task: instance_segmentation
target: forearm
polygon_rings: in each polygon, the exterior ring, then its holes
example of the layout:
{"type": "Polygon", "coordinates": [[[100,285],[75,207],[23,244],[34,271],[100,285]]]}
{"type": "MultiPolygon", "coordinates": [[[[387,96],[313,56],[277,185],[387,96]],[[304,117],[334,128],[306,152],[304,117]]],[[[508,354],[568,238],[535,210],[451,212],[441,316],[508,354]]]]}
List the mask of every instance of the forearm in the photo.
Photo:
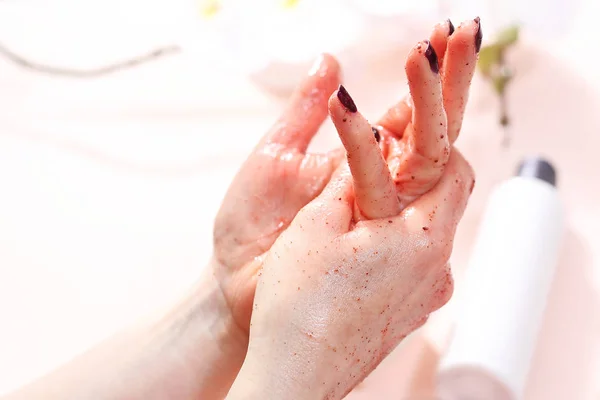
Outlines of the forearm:
{"type": "Polygon", "coordinates": [[[152,323],[131,331],[122,333],[110,339],[43,378],[8,396],[5,400],[32,399],[38,398],[111,400],[164,399],[223,399],[243,362],[248,339],[235,324],[219,287],[212,275],[212,268],[208,268],[205,276],[182,301],[152,323]]]}
{"type": "MultiPolygon", "coordinates": [[[[271,354],[262,354],[248,355],[230,391],[227,396],[226,400],[248,400],[281,399],[310,400],[328,398],[328,376],[322,374],[319,361],[309,355],[305,357],[298,354],[292,355],[291,353],[275,357],[271,354]]],[[[287,343],[296,341],[291,340],[287,343]]]]}
{"type": "Polygon", "coordinates": [[[240,373],[227,396],[226,400],[252,400],[275,399],[311,400],[328,398],[318,386],[318,382],[314,382],[314,385],[303,386],[297,381],[290,377],[283,379],[267,375],[261,376],[253,374],[240,373]]]}

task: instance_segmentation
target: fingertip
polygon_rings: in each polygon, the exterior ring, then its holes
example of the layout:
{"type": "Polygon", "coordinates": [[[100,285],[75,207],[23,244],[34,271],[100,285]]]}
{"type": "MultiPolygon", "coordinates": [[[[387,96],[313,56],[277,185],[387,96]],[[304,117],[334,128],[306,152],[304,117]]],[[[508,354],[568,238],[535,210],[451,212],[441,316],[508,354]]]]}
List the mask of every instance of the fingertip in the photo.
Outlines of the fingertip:
{"type": "Polygon", "coordinates": [[[426,63],[426,59],[424,58],[423,54],[425,50],[428,46],[429,41],[419,41],[409,52],[405,65],[405,71],[410,85],[411,80],[423,80],[423,72],[426,71],[423,67],[426,63]]]}
{"type": "Polygon", "coordinates": [[[433,46],[430,41],[426,41],[427,46],[424,53],[424,54],[428,61],[431,70],[434,74],[438,74],[439,72],[439,59],[437,54],[433,46]]]}
{"type": "Polygon", "coordinates": [[[420,42],[410,51],[406,61],[405,68],[411,95],[414,106],[416,106],[424,100],[429,100],[433,98],[441,100],[441,80],[439,74],[439,69],[440,65],[438,56],[432,44],[428,39],[420,42]]]}
{"type": "Polygon", "coordinates": [[[325,77],[329,77],[335,84],[337,86],[341,80],[342,74],[341,66],[336,58],[332,55],[328,53],[321,53],[316,59],[313,65],[308,74],[311,78],[312,76],[325,77]]]}
{"type": "Polygon", "coordinates": [[[448,39],[449,37],[455,29],[450,19],[448,19],[435,25],[429,39],[438,56],[440,66],[442,66],[446,51],[448,39]]]}
{"type": "Polygon", "coordinates": [[[339,136],[347,152],[352,152],[354,146],[357,146],[362,142],[361,135],[368,125],[371,132],[370,124],[358,110],[354,101],[344,86],[340,85],[338,89],[331,95],[328,101],[328,108],[329,114],[335,126],[339,136]]]}
{"type": "Polygon", "coordinates": [[[337,117],[340,113],[341,109],[341,105],[338,99],[338,97],[337,93],[339,89],[336,89],[330,96],[328,100],[328,109],[329,115],[333,118],[337,117]]]}
{"type": "Polygon", "coordinates": [[[341,77],[341,67],[336,58],[331,55],[326,53],[322,53],[316,58],[305,79],[298,87],[291,99],[305,98],[309,98],[317,95],[320,99],[322,95],[329,96],[339,86],[341,77]]]}
{"type": "Polygon", "coordinates": [[[469,55],[465,52],[469,51],[472,55],[476,55],[481,44],[481,35],[480,22],[476,17],[476,19],[465,21],[460,24],[452,35],[448,38],[448,51],[452,51],[453,54],[458,52],[464,56],[469,55]]]}
{"type": "Polygon", "coordinates": [[[284,111],[278,121],[263,140],[263,144],[273,142],[305,152],[314,136],[327,116],[327,101],[340,82],[341,68],[335,57],[325,53],[318,57],[307,75],[294,91],[284,111]]]}
{"type": "Polygon", "coordinates": [[[475,42],[476,52],[479,53],[481,47],[482,41],[483,36],[482,35],[481,22],[479,17],[477,17],[473,20],[476,22],[477,26],[477,30],[475,36],[475,42]]]}
{"type": "Polygon", "coordinates": [[[340,84],[337,89],[331,95],[328,100],[328,110],[331,117],[339,120],[341,118],[345,116],[353,115],[358,113],[358,109],[354,100],[351,96],[348,91],[344,86],[340,84]]]}

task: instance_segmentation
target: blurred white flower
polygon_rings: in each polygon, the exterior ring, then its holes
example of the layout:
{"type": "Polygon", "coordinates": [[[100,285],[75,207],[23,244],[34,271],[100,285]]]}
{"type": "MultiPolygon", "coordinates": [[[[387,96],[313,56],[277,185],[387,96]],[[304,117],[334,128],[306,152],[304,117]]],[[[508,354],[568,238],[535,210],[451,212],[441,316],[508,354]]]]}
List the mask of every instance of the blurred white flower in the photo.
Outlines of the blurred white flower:
{"type": "Polygon", "coordinates": [[[328,52],[338,57],[344,65],[347,74],[352,74],[361,69],[365,58],[394,50],[402,43],[412,43],[428,32],[431,23],[439,19],[436,7],[438,0],[416,1],[362,0],[258,0],[254,1],[232,0],[202,0],[200,25],[198,42],[203,42],[204,55],[209,57],[206,48],[213,52],[213,58],[249,76],[266,89],[282,93],[289,92],[306,72],[313,60],[322,52],[328,52]]]}

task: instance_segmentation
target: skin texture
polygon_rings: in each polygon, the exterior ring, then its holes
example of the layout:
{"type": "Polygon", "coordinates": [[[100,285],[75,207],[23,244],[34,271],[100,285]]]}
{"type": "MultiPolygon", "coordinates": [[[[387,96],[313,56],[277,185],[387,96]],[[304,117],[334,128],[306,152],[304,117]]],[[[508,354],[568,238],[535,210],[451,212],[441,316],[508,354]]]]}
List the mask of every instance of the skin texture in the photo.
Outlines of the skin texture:
{"type": "Polygon", "coordinates": [[[235,320],[240,328],[247,336],[256,282],[256,274],[262,263],[262,258],[278,237],[288,226],[299,210],[318,195],[330,179],[333,172],[344,155],[342,148],[326,154],[315,154],[305,153],[308,145],[327,116],[327,100],[340,83],[340,66],[332,56],[323,55],[316,62],[308,77],[294,93],[287,108],[280,118],[263,138],[243,165],[230,186],[215,220],[214,233],[214,243],[215,275],[220,283],[235,320]]]}
{"type": "Polygon", "coordinates": [[[291,398],[296,399],[340,399],[368,375],[405,336],[424,323],[430,313],[445,304],[452,294],[453,283],[448,264],[455,230],[465,208],[473,182],[473,170],[457,151],[453,151],[440,183],[395,217],[353,222],[353,199],[352,176],[344,166],[320,196],[300,211],[293,223],[275,243],[265,261],[257,289],[247,358],[227,399],[291,398]]]}
{"type": "Polygon", "coordinates": [[[447,302],[452,294],[453,283],[448,262],[456,229],[474,184],[473,171],[458,151],[449,149],[457,136],[477,56],[475,42],[479,21],[473,20],[460,25],[448,39],[448,22],[435,27],[430,41],[419,42],[407,57],[406,68],[411,96],[389,110],[380,121],[382,140],[378,143],[368,122],[357,110],[343,87],[329,98],[329,112],[347,152],[347,160],[321,195],[301,210],[290,226],[275,243],[266,257],[255,297],[247,358],[227,399],[256,398],[340,399],[368,375],[404,337],[425,322],[429,314],[447,302]],[[441,66],[438,73],[430,44],[438,47],[441,66]]]}

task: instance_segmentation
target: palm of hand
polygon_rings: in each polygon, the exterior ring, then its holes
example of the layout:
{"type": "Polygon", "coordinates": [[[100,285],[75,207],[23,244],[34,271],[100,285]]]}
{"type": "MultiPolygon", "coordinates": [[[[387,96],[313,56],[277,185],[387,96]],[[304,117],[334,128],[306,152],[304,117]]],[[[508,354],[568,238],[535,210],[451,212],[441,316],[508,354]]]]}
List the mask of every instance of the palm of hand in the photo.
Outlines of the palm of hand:
{"type": "Polygon", "coordinates": [[[223,287],[236,321],[246,330],[249,322],[256,283],[256,275],[262,263],[261,259],[271,247],[282,231],[287,228],[299,210],[318,195],[329,180],[339,158],[335,152],[329,155],[304,153],[275,144],[268,144],[255,152],[244,164],[233,182],[215,222],[215,256],[222,270],[218,272],[226,283],[223,287]]]}
{"type": "Polygon", "coordinates": [[[289,105],[279,120],[264,137],[243,165],[230,186],[215,221],[214,230],[214,243],[215,273],[236,322],[244,331],[248,331],[258,269],[263,264],[261,260],[283,230],[287,228],[299,210],[318,195],[327,183],[343,155],[342,148],[325,154],[311,154],[306,152],[307,147],[327,115],[327,100],[339,84],[339,66],[333,57],[325,55],[318,60],[310,74],[293,95],[289,105]]]}

